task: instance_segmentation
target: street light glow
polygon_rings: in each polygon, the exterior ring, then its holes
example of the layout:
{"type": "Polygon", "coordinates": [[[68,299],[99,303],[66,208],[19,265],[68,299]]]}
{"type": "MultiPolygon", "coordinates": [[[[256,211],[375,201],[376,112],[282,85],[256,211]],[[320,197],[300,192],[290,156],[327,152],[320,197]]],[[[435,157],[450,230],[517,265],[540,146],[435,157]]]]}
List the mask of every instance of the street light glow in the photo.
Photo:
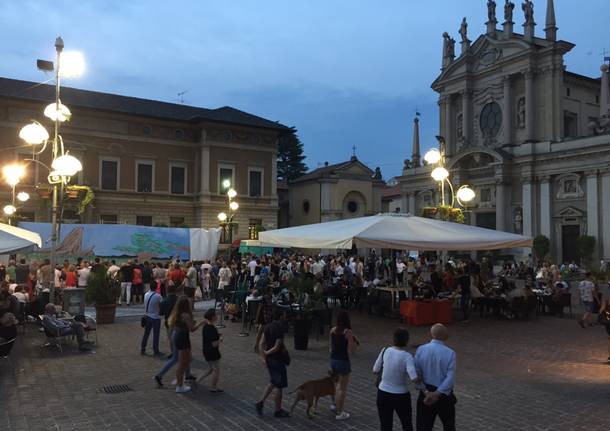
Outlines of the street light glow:
{"type": "Polygon", "coordinates": [[[3,209],[4,213],[9,216],[14,214],[17,210],[15,206],[11,205],[5,205],[3,209]]]}
{"type": "Polygon", "coordinates": [[[25,202],[29,200],[30,196],[27,192],[21,192],[17,194],[17,199],[22,202],[25,202]]]}
{"type": "Polygon", "coordinates": [[[49,139],[49,135],[47,131],[39,122],[33,121],[33,122],[25,126],[21,129],[19,133],[19,137],[29,144],[34,145],[38,145],[43,143],[49,139]]]}
{"type": "Polygon", "coordinates": [[[458,190],[456,194],[458,201],[467,203],[468,202],[472,201],[475,197],[475,192],[467,185],[462,185],[458,190]]]}
{"type": "Polygon", "coordinates": [[[229,189],[227,193],[228,197],[231,199],[235,198],[237,196],[237,192],[233,189],[229,189]]]}
{"type": "Polygon", "coordinates": [[[431,175],[434,180],[438,182],[440,182],[444,180],[449,176],[449,172],[443,167],[437,167],[432,171],[431,175]]]}
{"type": "Polygon", "coordinates": [[[436,149],[431,149],[425,154],[424,159],[428,164],[436,164],[441,160],[441,156],[440,152],[436,149]]]}
{"type": "Polygon", "coordinates": [[[217,217],[220,222],[225,222],[227,219],[227,214],[223,212],[220,212],[217,217]]]}
{"type": "Polygon", "coordinates": [[[237,202],[233,201],[234,202],[231,202],[229,206],[232,211],[236,211],[239,207],[239,204],[237,202]]]}
{"type": "Polygon", "coordinates": [[[82,164],[76,157],[66,154],[56,158],[52,163],[51,167],[52,167],[56,175],[65,176],[72,176],[81,171],[82,169],[82,164]]]}
{"type": "Polygon", "coordinates": [[[231,185],[231,181],[229,179],[225,179],[224,181],[223,179],[222,186],[224,189],[228,189],[231,185]]]}
{"type": "Polygon", "coordinates": [[[69,78],[81,76],[84,72],[85,66],[84,56],[80,52],[72,51],[68,51],[60,53],[59,75],[64,78],[69,78]]]}
{"type": "Polygon", "coordinates": [[[15,164],[8,165],[3,168],[3,173],[5,181],[12,187],[15,187],[19,183],[21,179],[25,174],[25,166],[21,165],[15,163],[15,164]]]}
{"type": "Polygon", "coordinates": [[[69,121],[70,117],[71,117],[71,113],[68,107],[60,103],[59,104],[59,109],[57,109],[57,104],[53,103],[47,106],[44,111],[44,115],[49,118],[53,121],[61,121],[59,122],[69,121]]]}

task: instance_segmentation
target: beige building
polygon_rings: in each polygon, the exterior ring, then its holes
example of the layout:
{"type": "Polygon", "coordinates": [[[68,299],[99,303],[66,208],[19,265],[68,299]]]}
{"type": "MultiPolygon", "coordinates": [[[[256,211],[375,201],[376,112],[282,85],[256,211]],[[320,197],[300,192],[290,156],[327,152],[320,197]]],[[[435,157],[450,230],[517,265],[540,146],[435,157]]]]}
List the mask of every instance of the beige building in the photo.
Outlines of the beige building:
{"type": "MultiPolygon", "coordinates": [[[[63,220],[69,222],[208,227],[218,226],[217,214],[227,208],[226,194],[221,181],[228,178],[238,193],[237,200],[240,206],[235,219],[238,224],[235,238],[247,238],[253,226],[260,225],[267,229],[276,228],[278,218],[278,205],[276,171],[277,140],[283,133],[291,133],[290,129],[280,124],[228,107],[208,109],[62,87],[61,99],[73,112],[72,120],[62,125],[61,132],[67,150],[82,161],[83,171],[74,182],[91,186],[95,193],[93,205],[82,215],[76,215],[77,200],[65,199],[63,220]]],[[[43,115],[44,107],[54,99],[54,87],[0,77],[0,165],[31,157],[31,150],[18,136],[19,130],[33,119],[41,122],[51,131],[52,125],[43,115]]],[[[46,184],[47,171],[37,164],[28,163],[27,177],[17,188],[31,193],[33,198],[19,208],[19,215],[27,221],[50,221],[50,201],[39,197],[36,191],[36,184],[46,184]]],[[[10,201],[9,188],[7,184],[2,188],[4,203],[10,201]]]]}
{"type": "Polygon", "coordinates": [[[381,199],[382,191],[385,187],[379,169],[373,171],[353,156],[350,160],[342,163],[331,165],[327,163],[322,167],[318,168],[289,183],[289,203],[288,207],[289,215],[288,221],[290,226],[295,226],[370,215],[378,213],[382,210],[381,199]]]}
{"type": "MultiPolygon", "coordinates": [[[[476,225],[531,236],[544,235],[550,239],[552,259],[561,262],[576,260],[575,239],[582,234],[596,237],[595,257],[610,259],[610,114],[608,65],[602,66],[602,79],[583,76],[567,71],[562,58],[575,47],[572,43],[557,39],[554,2],[547,0],[543,35],[536,35],[533,2],[527,1],[521,6],[525,14],[516,27],[513,18],[514,4],[508,0],[504,5],[504,22],[499,30],[495,2],[489,0],[487,31],[473,42],[468,39],[466,18],[460,27],[461,45],[460,55],[455,55],[455,41],[445,32],[441,74],[432,82],[432,87],[439,95],[440,136],[444,136],[448,166],[454,186],[468,184],[475,190],[477,198],[472,204],[469,222],[476,225]],[[523,35],[513,31],[523,27],[523,35]]],[[[418,213],[422,207],[439,202],[438,187],[430,177],[431,167],[420,165],[419,137],[415,133],[412,160],[406,161],[402,177],[398,178],[401,190],[403,212],[418,213]]]]}

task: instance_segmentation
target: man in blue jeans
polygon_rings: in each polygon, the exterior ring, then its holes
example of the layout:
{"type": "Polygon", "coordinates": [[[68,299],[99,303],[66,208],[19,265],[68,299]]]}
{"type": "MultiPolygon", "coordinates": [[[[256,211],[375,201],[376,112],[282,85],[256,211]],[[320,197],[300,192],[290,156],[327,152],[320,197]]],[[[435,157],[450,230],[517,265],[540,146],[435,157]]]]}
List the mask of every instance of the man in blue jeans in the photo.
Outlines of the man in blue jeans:
{"type": "Polygon", "coordinates": [[[156,293],[156,291],[151,289],[150,291],[146,293],[144,298],[145,310],[145,330],[141,344],[141,354],[145,355],[149,336],[152,329],[153,332],[153,347],[154,355],[157,356],[163,355],[163,353],[159,351],[159,342],[161,318],[160,309],[162,298],[160,294],[156,293]]]}

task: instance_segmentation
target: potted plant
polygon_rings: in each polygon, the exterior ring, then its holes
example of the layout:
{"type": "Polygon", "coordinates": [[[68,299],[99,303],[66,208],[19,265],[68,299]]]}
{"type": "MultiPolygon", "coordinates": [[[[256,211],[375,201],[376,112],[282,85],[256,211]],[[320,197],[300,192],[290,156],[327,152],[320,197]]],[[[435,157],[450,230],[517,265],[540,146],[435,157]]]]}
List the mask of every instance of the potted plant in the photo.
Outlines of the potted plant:
{"type": "Polygon", "coordinates": [[[36,186],[36,191],[40,198],[44,199],[48,199],[50,197],[51,191],[50,187],[47,185],[38,185],[40,186],[36,186]]]}
{"type": "Polygon", "coordinates": [[[288,283],[287,288],[294,298],[294,302],[299,305],[294,320],[294,346],[295,350],[307,350],[309,337],[309,333],[311,328],[311,312],[315,306],[314,281],[311,277],[299,276],[291,279],[288,283]]]}
{"type": "Polygon", "coordinates": [[[96,317],[97,323],[101,324],[114,323],[116,308],[116,301],[120,294],[120,284],[119,280],[107,273],[107,269],[102,266],[88,277],[88,283],[86,289],[86,299],[89,304],[94,304],[96,309],[96,317]]]}
{"type": "Polygon", "coordinates": [[[89,205],[91,205],[95,197],[93,190],[89,186],[85,185],[70,185],[66,187],[66,192],[69,198],[77,199],[80,196],[81,192],[85,192],[83,199],[79,202],[77,213],[79,215],[83,214],[89,205]]]}

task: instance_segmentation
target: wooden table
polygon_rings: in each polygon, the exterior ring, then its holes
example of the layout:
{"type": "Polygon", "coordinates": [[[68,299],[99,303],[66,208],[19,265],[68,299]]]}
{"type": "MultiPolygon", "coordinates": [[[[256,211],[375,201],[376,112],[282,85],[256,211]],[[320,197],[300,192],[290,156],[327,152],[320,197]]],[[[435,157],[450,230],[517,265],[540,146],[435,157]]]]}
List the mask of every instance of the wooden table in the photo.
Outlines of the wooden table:
{"type": "Polygon", "coordinates": [[[408,298],[408,294],[409,288],[405,287],[400,287],[378,286],[374,287],[378,290],[385,292],[389,292],[391,294],[392,302],[392,310],[396,309],[396,304],[397,300],[396,299],[397,293],[402,292],[404,292],[408,298]]]}

